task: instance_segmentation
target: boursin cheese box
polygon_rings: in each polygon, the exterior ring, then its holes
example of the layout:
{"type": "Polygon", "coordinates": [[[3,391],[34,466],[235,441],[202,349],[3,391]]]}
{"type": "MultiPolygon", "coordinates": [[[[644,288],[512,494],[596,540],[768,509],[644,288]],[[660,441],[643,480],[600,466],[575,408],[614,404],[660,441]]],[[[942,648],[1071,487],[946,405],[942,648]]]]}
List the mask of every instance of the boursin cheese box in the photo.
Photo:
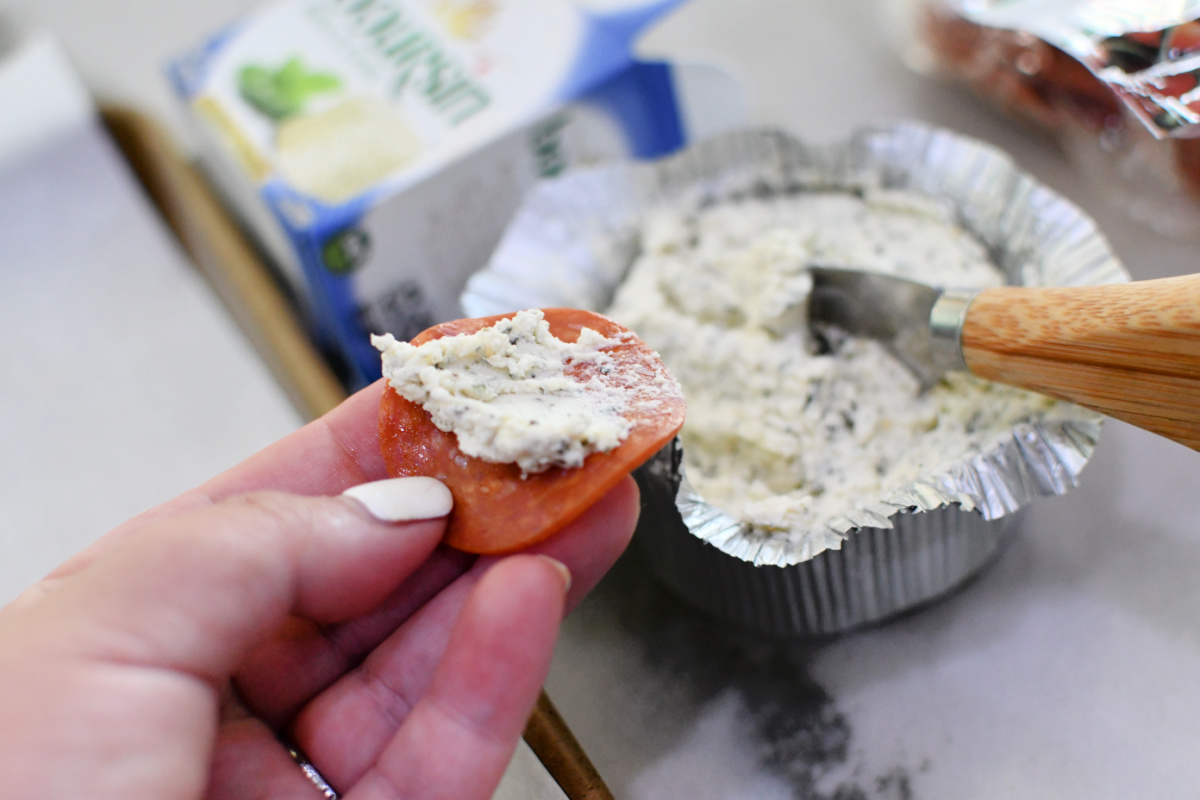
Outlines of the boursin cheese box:
{"type": "Polygon", "coordinates": [[[655,158],[691,140],[745,122],[745,103],[737,80],[715,66],[637,61],[630,46],[639,31],[683,0],[293,0],[272,5],[223,31],[172,64],[169,75],[198,126],[206,169],[293,289],[317,341],[341,365],[352,388],[379,377],[379,358],[368,337],[384,331],[404,340],[437,322],[461,316],[458,297],[468,276],[484,265],[527,186],[572,166],[619,157],[655,158]]]}

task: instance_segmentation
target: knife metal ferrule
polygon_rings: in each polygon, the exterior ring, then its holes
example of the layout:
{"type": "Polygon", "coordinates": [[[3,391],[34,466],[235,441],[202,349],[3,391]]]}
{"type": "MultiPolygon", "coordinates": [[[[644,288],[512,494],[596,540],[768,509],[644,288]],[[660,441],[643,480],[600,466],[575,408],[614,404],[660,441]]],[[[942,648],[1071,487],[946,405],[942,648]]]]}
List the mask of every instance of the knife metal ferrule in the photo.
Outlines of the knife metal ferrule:
{"type": "Polygon", "coordinates": [[[931,309],[929,321],[931,357],[938,371],[968,371],[962,348],[962,331],[968,308],[978,291],[952,290],[944,290],[931,309]]]}

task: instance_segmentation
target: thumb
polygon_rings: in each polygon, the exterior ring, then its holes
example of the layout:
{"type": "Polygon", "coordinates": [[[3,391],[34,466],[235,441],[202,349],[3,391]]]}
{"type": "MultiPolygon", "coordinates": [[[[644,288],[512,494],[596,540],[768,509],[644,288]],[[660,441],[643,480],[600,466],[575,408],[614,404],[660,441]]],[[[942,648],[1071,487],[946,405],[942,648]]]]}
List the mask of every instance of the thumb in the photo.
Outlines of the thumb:
{"type": "Polygon", "coordinates": [[[58,654],[170,668],[217,681],[228,676],[249,649],[274,633],[288,615],[295,614],[320,622],[341,621],[370,610],[424,562],[440,540],[452,501],[448,490],[432,478],[404,478],[356,487],[343,497],[307,497],[264,491],[233,498],[198,511],[157,521],[124,538],[7,621],[17,623],[26,642],[51,648],[58,654]]]}

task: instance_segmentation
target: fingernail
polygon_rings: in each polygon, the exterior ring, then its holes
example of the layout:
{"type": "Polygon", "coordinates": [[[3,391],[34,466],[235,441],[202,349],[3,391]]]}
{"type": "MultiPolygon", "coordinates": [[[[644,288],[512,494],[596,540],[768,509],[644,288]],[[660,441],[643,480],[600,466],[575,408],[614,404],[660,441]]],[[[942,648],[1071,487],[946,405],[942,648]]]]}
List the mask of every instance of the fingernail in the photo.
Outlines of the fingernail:
{"type": "Polygon", "coordinates": [[[564,593],[568,592],[572,584],[572,578],[571,573],[567,565],[560,561],[549,556],[539,554],[538,557],[547,562],[557,570],[562,578],[564,587],[563,589],[564,593]]]}
{"type": "Polygon", "coordinates": [[[426,477],[405,477],[384,480],[358,485],[345,490],[342,494],[359,502],[376,518],[384,521],[395,522],[431,519],[446,516],[453,508],[453,498],[448,488],[437,479],[426,477]]]}

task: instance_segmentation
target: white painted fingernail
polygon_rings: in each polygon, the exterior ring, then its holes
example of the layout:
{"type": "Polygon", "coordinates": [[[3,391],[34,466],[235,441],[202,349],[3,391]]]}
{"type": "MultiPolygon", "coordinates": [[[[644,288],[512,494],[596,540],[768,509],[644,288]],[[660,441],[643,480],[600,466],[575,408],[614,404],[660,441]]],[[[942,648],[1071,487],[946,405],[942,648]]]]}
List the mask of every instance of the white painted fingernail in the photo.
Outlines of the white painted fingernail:
{"type": "Polygon", "coordinates": [[[572,584],[572,576],[568,567],[562,562],[550,556],[540,554],[537,556],[547,562],[557,570],[562,578],[564,586],[564,593],[568,592],[572,584]]]}
{"type": "Polygon", "coordinates": [[[453,498],[448,488],[437,479],[426,477],[405,477],[384,480],[358,485],[344,491],[343,495],[359,502],[375,517],[384,521],[395,522],[430,519],[446,516],[453,508],[453,498]]]}

